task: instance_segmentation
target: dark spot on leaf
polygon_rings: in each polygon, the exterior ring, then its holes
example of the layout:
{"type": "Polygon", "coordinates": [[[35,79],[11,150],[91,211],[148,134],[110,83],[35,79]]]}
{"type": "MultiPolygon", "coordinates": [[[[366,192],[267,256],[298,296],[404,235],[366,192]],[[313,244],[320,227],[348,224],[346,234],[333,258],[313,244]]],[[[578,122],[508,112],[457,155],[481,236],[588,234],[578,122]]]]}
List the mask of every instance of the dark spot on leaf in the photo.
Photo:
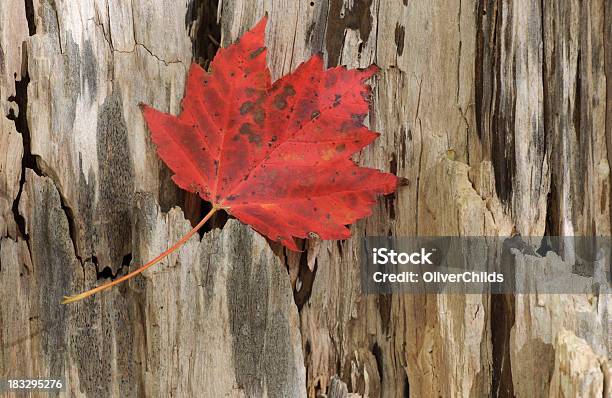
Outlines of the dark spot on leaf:
{"type": "Polygon", "coordinates": [[[250,123],[245,123],[241,125],[239,132],[243,135],[247,135],[252,134],[251,125],[250,123]]]}
{"type": "Polygon", "coordinates": [[[336,94],[334,100],[333,105],[332,103],[333,107],[334,107],[338,106],[340,103],[341,96],[340,94],[336,94]]]}
{"type": "Polygon", "coordinates": [[[265,47],[261,47],[251,52],[250,57],[252,59],[256,58],[256,57],[264,51],[265,51],[265,47]]]}
{"type": "Polygon", "coordinates": [[[320,114],[320,112],[319,111],[315,111],[313,112],[312,112],[311,116],[311,120],[313,120],[319,116],[320,114]]]}
{"type": "Polygon", "coordinates": [[[277,141],[277,136],[272,136],[271,138],[271,142],[273,142],[277,141]]]}
{"type": "Polygon", "coordinates": [[[226,200],[231,201],[233,201],[237,199],[238,197],[238,195],[231,195],[227,197],[226,200]]]}
{"type": "Polygon", "coordinates": [[[345,150],[346,147],[345,144],[340,144],[338,145],[337,145],[335,149],[336,149],[337,152],[341,152],[345,150]]]}
{"type": "Polygon", "coordinates": [[[351,120],[352,120],[354,125],[356,126],[360,126],[362,125],[364,120],[367,115],[365,114],[351,114],[351,120]]]}
{"type": "Polygon", "coordinates": [[[286,102],[287,97],[292,96],[296,94],[294,87],[291,85],[286,85],[288,86],[284,86],[283,91],[282,93],[277,95],[274,99],[274,105],[277,109],[281,110],[285,108],[287,105],[287,100],[286,102]]]}
{"type": "Polygon", "coordinates": [[[286,108],[287,104],[285,97],[283,94],[280,94],[276,96],[273,103],[276,108],[280,110],[286,108]]]}
{"type": "Polygon", "coordinates": [[[264,126],[263,125],[265,118],[265,114],[264,110],[260,107],[259,107],[255,109],[253,113],[253,118],[256,123],[260,126],[264,126]]]}
{"type": "Polygon", "coordinates": [[[243,103],[240,108],[240,114],[243,115],[247,113],[253,108],[254,104],[254,103],[250,101],[247,101],[243,103]]]}
{"type": "Polygon", "coordinates": [[[250,123],[245,123],[240,126],[239,133],[242,135],[246,135],[248,138],[248,142],[251,143],[255,143],[259,148],[261,145],[261,139],[260,135],[256,132],[252,130],[251,125],[250,123]]]}

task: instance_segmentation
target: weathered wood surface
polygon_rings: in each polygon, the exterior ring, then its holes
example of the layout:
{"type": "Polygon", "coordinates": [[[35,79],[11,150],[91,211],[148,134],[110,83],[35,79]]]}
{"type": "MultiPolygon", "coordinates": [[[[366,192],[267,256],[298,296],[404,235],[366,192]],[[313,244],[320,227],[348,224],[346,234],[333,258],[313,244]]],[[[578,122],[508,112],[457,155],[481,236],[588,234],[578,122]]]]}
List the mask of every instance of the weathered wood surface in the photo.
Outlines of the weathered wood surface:
{"type": "MultiPolygon", "coordinates": [[[[610,235],[610,169],[612,137],[612,78],[612,3],[603,0],[554,2],[357,0],[253,1],[87,0],[9,0],[0,2],[0,104],[0,168],[0,376],[64,376],[69,384],[65,396],[192,396],[351,397],[608,396],[612,387],[610,291],[595,295],[437,296],[362,296],[359,288],[360,238],[366,235],[429,235],[610,235]],[[390,171],[410,181],[395,194],[381,199],[372,216],[351,227],[355,237],[344,242],[308,242],[303,253],[288,253],[234,221],[190,241],[180,252],[140,278],[89,301],[66,307],[58,305],[61,295],[90,287],[154,256],[187,231],[205,205],[174,188],[169,172],[156,156],[137,105],[141,100],[169,112],[178,113],[187,67],[193,58],[206,65],[219,43],[227,46],[267,12],[270,18],[267,30],[268,63],[275,78],[285,75],[315,52],[322,52],[328,64],[362,68],[372,63],[380,65],[369,122],[382,136],[356,158],[362,164],[390,171]]],[[[560,251],[554,261],[559,266],[572,263],[571,252],[560,251]]],[[[548,260],[526,255],[525,263],[548,260]]]]}

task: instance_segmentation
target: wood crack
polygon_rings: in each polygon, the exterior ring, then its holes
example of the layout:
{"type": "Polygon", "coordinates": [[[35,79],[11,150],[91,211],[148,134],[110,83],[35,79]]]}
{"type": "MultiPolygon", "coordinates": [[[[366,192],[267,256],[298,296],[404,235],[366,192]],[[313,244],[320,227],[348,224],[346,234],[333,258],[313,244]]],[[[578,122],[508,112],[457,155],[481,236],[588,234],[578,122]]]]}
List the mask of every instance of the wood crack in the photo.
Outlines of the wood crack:
{"type": "Polygon", "coordinates": [[[183,61],[178,59],[172,60],[167,60],[157,55],[144,44],[136,41],[136,36],[134,31],[134,45],[132,49],[128,50],[123,50],[115,49],[112,43],[112,39],[110,36],[110,27],[108,34],[99,19],[99,16],[96,10],[96,18],[89,18],[97,27],[101,29],[104,39],[108,43],[111,53],[117,53],[130,54],[135,53],[136,47],[140,46],[151,56],[155,58],[162,63],[167,66],[173,64],[182,64],[186,69],[185,65],[183,61]]]}

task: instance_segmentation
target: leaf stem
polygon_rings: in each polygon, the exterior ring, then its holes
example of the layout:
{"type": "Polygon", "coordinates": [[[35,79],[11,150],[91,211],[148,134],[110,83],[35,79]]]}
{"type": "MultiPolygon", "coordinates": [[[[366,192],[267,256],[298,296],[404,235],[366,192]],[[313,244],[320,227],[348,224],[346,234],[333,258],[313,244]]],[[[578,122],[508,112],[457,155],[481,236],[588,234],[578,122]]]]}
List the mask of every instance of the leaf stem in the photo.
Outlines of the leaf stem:
{"type": "Polygon", "coordinates": [[[66,304],[78,301],[102,291],[106,290],[141,273],[160,261],[179,248],[195,234],[212,216],[220,207],[214,206],[198,224],[185,235],[171,247],[139,268],[119,278],[105,284],[73,296],[64,296],[64,297],[61,303],[66,304]]]}

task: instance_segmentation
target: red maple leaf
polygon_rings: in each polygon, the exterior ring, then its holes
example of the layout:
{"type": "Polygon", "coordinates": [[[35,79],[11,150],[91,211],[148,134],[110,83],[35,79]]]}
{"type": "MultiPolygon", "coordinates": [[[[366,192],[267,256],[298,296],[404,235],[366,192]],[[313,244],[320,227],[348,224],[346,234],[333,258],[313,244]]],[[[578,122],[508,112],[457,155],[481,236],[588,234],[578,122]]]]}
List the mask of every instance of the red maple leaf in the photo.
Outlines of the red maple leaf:
{"type": "Polygon", "coordinates": [[[362,70],[347,70],[344,66],[325,70],[322,58],[316,55],[273,84],[266,63],[264,37],[266,17],[230,47],[218,50],[208,73],[196,64],[192,64],[188,75],[181,113],[177,117],[142,104],[143,114],[160,157],[174,173],[173,180],[181,188],[198,194],[213,205],[211,212],[191,231],[171,248],[137,270],[113,282],[95,289],[102,290],[143,271],[179,247],[201,227],[216,210],[222,209],[266,236],[293,250],[299,250],[293,238],[345,239],[351,236],[347,225],[370,214],[377,195],[393,192],[397,185],[397,176],[358,166],[349,158],[379,136],[364,126],[371,89],[364,82],[378,70],[375,66],[362,70]]]}

